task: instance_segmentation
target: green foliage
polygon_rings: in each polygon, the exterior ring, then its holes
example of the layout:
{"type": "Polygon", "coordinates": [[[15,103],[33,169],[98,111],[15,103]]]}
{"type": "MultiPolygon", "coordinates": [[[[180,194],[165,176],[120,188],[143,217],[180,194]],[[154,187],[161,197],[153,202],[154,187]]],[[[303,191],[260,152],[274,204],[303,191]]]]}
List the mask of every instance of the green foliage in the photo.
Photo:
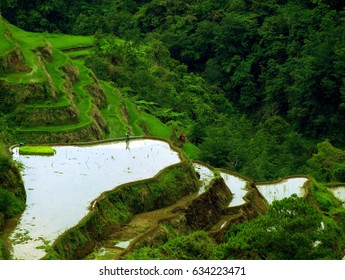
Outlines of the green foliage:
{"type": "Polygon", "coordinates": [[[3,243],[1,239],[0,242],[0,260],[3,260],[4,259],[3,254],[3,243]]]}
{"type": "Polygon", "coordinates": [[[206,232],[202,231],[197,231],[187,235],[184,235],[169,239],[166,243],[158,247],[153,248],[145,247],[140,248],[135,250],[126,256],[126,259],[139,260],[148,260],[152,259],[163,260],[205,260],[211,258],[213,249],[215,245],[214,241],[210,238],[206,232]]]}
{"type": "MultiPolygon", "coordinates": [[[[111,128],[110,138],[122,135],[131,127],[135,135],[148,134],[175,139],[175,134],[184,131],[189,141],[183,148],[193,159],[198,154],[201,159],[217,167],[232,169],[256,180],[265,181],[298,173],[308,173],[322,181],[345,181],[344,151],[333,147],[330,143],[342,148],[345,144],[344,114],[345,102],[345,42],[344,5],[342,1],[325,0],[283,1],[279,0],[261,1],[227,1],[191,0],[99,1],[77,0],[39,1],[8,0],[0,2],[3,15],[13,23],[28,30],[46,33],[31,33],[1,22],[0,32],[1,46],[0,63],[4,63],[4,54],[13,48],[15,41],[22,52],[27,66],[37,70],[6,76],[0,86],[0,106],[5,115],[0,115],[0,138],[7,143],[15,143],[13,129],[20,123],[23,127],[17,128],[17,132],[72,132],[92,124],[89,114],[92,108],[92,100],[84,88],[93,82],[89,74],[90,68],[102,82],[109,104],[102,112],[111,128]],[[61,92],[64,82],[59,66],[78,55],[87,55],[85,66],[82,58],[72,62],[80,71],[79,81],[73,85],[74,102],[80,113],[80,123],[36,128],[22,117],[31,110],[15,107],[30,100],[40,100],[38,95],[30,99],[23,83],[45,83],[41,90],[46,96],[51,90],[46,81],[46,75],[32,50],[44,46],[46,40],[53,45],[53,63],[47,63],[46,68],[59,94],[57,104],[66,105],[66,96],[62,97],[61,92]],[[61,54],[60,49],[86,47],[94,44],[96,49],[76,50],[69,54],[61,54]],[[92,37],[51,34],[47,32],[95,35],[96,39],[92,37]],[[22,84],[9,91],[4,82],[22,84]],[[317,152],[311,156],[311,147],[324,139],[331,139],[317,144],[317,152]],[[118,87],[114,93],[113,84],[118,87]],[[12,34],[6,31],[8,26],[12,34]]],[[[161,186],[170,184],[168,176],[151,189],[144,185],[135,189],[125,198],[145,209],[157,202],[153,200],[140,201],[139,197],[158,197],[159,192],[171,195],[161,186]]],[[[314,185],[313,197],[323,211],[335,211],[336,203],[331,195],[321,186],[314,185]]],[[[8,168],[8,158],[0,153],[0,173],[8,168]]],[[[305,241],[304,249],[310,249],[310,240],[301,234],[300,239],[305,241]]],[[[272,255],[266,254],[264,258],[279,258],[283,256],[273,250],[272,255]]],[[[249,255],[254,258],[263,258],[261,251],[249,255]]],[[[304,252],[296,251],[296,258],[302,257],[304,252]]],[[[0,75],[6,74],[1,64],[0,75]]],[[[250,248],[244,241],[241,246],[250,248]]],[[[115,212],[126,211],[120,207],[115,212]]],[[[292,247],[298,242],[292,239],[292,247]]],[[[321,255],[312,248],[312,253],[321,255]]],[[[274,248],[276,244],[266,244],[274,248]]]]}
{"type": "Polygon", "coordinates": [[[139,213],[165,207],[172,204],[185,195],[197,191],[198,186],[193,168],[189,163],[172,167],[166,170],[153,180],[135,183],[128,187],[124,188],[119,192],[115,192],[109,195],[109,200],[113,203],[123,202],[130,208],[132,213],[139,213]]]}
{"type": "MultiPolygon", "coordinates": [[[[5,172],[9,169],[11,165],[11,161],[10,157],[6,151],[6,147],[1,141],[0,143],[0,173],[5,172]]],[[[1,136],[1,132],[0,134],[1,136]]]]}
{"type": "MultiPolygon", "coordinates": [[[[228,99],[244,112],[250,115],[274,113],[284,117],[295,130],[310,138],[328,139],[337,144],[344,145],[343,129],[344,117],[344,43],[344,26],[341,1],[280,1],[276,0],[260,2],[226,1],[148,1],[70,1],[63,0],[41,2],[7,1],[3,8],[4,15],[13,20],[15,24],[36,31],[49,31],[72,32],[82,34],[115,34],[120,37],[142,42],[146,39],[152,46],[150,52],[159,64],[169,61],[169,51],[174,58],[187,65],[189,70],[200,74],[211,84],[220,88],[228,99]]],[[[113,53],[107,55],[108,64],[104,64],[103,58],[95,56],[90,63],[99,76],[116,81],[117,84],[134,84],[136,94],[141,94],[141,99],[155,102],[159,99],[165,108],[170,108],[171,98],[163,93],[173,88],[167,83],[157,80],[151,66],[140,67],[145,57],[134,51],[129,42],[119,46],[108,44],[106,51],[113,53]]],[[[173,109],[179,108],[182,103],[173,105],[173,109]]],[[[183,92],[175,91],[179,95],[183,97],[183,92]]]]}
{"type": "Polygon", "coordinates": [[[21,213],[25,208],[25,203],[18,198],[11,192],[8,190],[4,189],[0,187],[0,212],[4,212],[5,218],[9,218],[12,217],[17,214],[21,213]]]}
{"type": "Polygon", "coordinates": [[[303,173],[305,162],[308,157],[308,147],[299,134],[292,132],[290,127],[286,121],[280,117],[276,116],[272,117],[261,123],[255,128],[249,120],[239,115],[232,115],[231,117],[220,119],[212,125],[202,128],[206,136],[200,146],[201,150],[200,159],[216,167],[223,167],[234,170],[258,181],[262,181],[273,180],[290,174],[303,173]]]}
{"type": "Polygon", "coordinates": [[[329,189],[324,186],[324,184],[314,181],[313,181],[310,186],[311,195],[316,201],[320,209],[327,212],[334,211],[336,208],[341,207],[341,203],[336,199],[329,189]]]}
{"type": "Polygon", "coordinates": [[[345,163],[341,163],[333,166],[332,171],[331,169],[332,180],[335,181],[345,182],[345,163]]]}
{"type": "Polygon", "coordinates": [[[345,153],[343,150],[333,147],[329,141],[325,141],[317,144],[317,153],[314,153],[310,160],[308,162],[315,177],[325,181],[344,181],[344,165],[343,163],[345,159],[345,153]]]}
{"type": "Polygon", "coordinates": [[[99,212],[100,210],[101,215],[106,221],[111,223],[114,226],[119,226],[129,221],[132,216],[132,214],[130,211],[129,207],[125,202],[118,200],[114,203],[114,201],[110,202],[108,199],[104,199],[97,203],[98,209],[99,212]]]}
{"type": "Polygon", "coordinates": [[[292,197],[279,201],[274,202],[270,208],[268,214],[255,219],[249,222],[234,226],[228,232],[226,236],[226,243],[219,246],[215,253],[218,258],[223,259],[302,259],[338,259],[342,258],[342,249],[344,245],[344,235],[338,225],[332,220],[323,216],[323,215],[307,203],[305,199],[292,196],[292,197]]]}
{"type": "Polygon", "coordinates": [[[10,165],[10,158],[8,156],[1,154],[1,151],[0,154],[0,173],[5,172],[7,171],[10,165]]]}

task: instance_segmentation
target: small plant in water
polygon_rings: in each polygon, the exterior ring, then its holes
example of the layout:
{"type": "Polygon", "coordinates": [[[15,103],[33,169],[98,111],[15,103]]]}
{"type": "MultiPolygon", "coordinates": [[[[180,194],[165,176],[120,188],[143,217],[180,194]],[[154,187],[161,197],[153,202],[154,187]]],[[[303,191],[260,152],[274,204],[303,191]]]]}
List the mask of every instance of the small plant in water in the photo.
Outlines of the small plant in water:
{"type": "Polygon", "coordinates": [[[37,246],[36,249],[42,249],[46,252],[49,252],[52,248],[50,243],[51,243],[50,241],[43,238],[44,237],[40,237],[37,239],[35,240],[41,240],[43,243],[43,245],[37,246]]]}

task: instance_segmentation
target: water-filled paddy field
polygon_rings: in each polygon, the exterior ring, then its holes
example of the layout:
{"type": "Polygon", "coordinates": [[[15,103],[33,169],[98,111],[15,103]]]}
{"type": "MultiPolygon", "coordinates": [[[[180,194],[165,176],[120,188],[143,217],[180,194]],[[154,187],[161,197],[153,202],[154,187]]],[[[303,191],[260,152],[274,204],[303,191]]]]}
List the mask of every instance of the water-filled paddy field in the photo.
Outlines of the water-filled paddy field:
{"type": "Polygon", "coordinates": [[[214,172],[209,168],[202,164],[198,163],[194,163],[193,165],[195,169],[195,171],[199,174],[200,178],[200,187],[199,194],[201,194],[205,192],[206,188],[214,177],[214,172]]]}
{"type": "Polygon", "coordinates": [[[303,187],[304,185],[309,179],[305,177],[297,177],[295,178],[290,178],[284,179],[276,183],[261,184],[257,184],[257,187],[260,192],[265,198],[268,202],[270,204],[275,200],[280,200],[284,198],[290,197],[293,193],[300,197],[304,197],[305,195],[305,190],[303,187]]]}
{"type": "Polygon", "coordinates": [[[233,195],[233,199],[231,201],[228,207],[232,207],[241,205],[245,203],[245,200],[242,198],[247,194],[248,190],[246,188],[247,181],[241,178],[234,175],[223,172],[221,172],[221,176],[224,180],[229,189],[233,195]]]}
{"type": "MultiPolygon", "coordinates": [[[[159,171],[171,165],[182,161],[177,151],[173,150],[167,142],[156,140],[141,139],[143,140],[131,140],[128,148],[125,142],[116,142],[85,146],[54,146],[55,154],[51,156],[36,156],[20,155],[17,147],[13,151],[13,158],[24,165],[22,175],[27,195],[27,207],[10,237],[13,247],[13,258],[18,259],[40,259],[46,254],[45,250],[49,247],[58,236],[68,229],[76,225],[89,211],[93,201],[104,192],[115,188],[120,185],[127,183],[154,177],[159,171]]],[[[303,186],[308,179],[304,177],[285,179],[277,183],[267,184],[260,184],[256,186],[269,203],[289,196],[294,193],[300,196],[305,195],[303,186]]],[[[246,180],[232,174],[223,171],[219,173],[234,196],[228,207],[238,206],[245,203],[244,197],[247,193],[246,180]]],[[[212,169],[202,164],[194,163],[194,168],[199,175],[201,184],[199,194],[203,193],[215,175],[212,169]]],[[[128,242],[116,247],[127,246],[128,242]]]]}
{"type": "Polygon", "coordinates": [[[343,207],[345,207],[345,186],[341,186],[339,187],[335,187],[329,188],[335,197],[339,199],[343,204],[343,207]]]}
{"type": "Polygon", "coordinates": [[[27,194],[27,207],[20,220],[18,225],[10,237],[13,245],[13,257],[19,259],[39,259],[45,255],[44,247],[51,244],[59,235],[69,228],[75,225],[88,213],[91,202],[104,192],[122,184],[153,177],[162,169],[173,164],[180,162],[180,156],[166,142],[155,140],[132,140],[127,149],[125,143],[121,142],[87,146],[54,146],[56,152],[54,156],[27,156],[19,155],[18,148],[14,149],[13,158],[25,165],[22,174],[27,194]]]}

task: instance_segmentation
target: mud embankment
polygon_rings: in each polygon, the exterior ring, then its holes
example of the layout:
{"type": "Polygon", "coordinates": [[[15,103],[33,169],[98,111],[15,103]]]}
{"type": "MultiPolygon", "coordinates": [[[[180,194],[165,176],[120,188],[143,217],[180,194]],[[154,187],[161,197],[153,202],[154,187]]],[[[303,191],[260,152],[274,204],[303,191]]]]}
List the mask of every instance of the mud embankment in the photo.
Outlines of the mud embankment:
{"type": "Polygon", "coordinates": [[[229,204],[232,198],[232,194],[221,177],[215,177],[211,182],[207,191],[203,193],[194,200],[191,203],[186,210],[186,222],[191,228],[196,229],[200,229],[207,230],[211,228],[220,218],[229,204]]]}

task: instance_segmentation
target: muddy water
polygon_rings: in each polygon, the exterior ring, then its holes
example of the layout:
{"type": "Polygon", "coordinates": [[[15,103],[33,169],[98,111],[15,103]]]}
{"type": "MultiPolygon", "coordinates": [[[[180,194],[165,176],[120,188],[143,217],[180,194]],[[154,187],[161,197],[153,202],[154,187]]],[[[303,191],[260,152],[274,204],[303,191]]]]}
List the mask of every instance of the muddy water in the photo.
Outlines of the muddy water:
{"type": "Polygon", "coordinates": [[[343,207],[345,207],[345,186],[340,186],[342,187],[335,187],[329,188],[335,197],[339,199],[343,204],[343,207]]]}
{"type": "Polygon", "coordinates": [[[162,169],[170,165],[180,162],[178,153],[172,150],[168,144],[162,141],[152,140],[132,140],[127,150],[124,142],[89,146],[60,146],[54,147],[57,153],[53,156],[22,156],[18,154],[18,149],[14,150],[13,158],[24,164],[25,168],[22,174],[27,194],[27,207],[17,227],[10,237],[13,244],[13,256],[17,259],[39,259],[45,255],[44,247],[49,246],[64,231],[78,223],[87,213],[91,202],[103,192],[125,183],[153,177],[162,169]]]}
{"type": "Polygon", "coordinates": [[[305,190],[304,192],[303,186],[308,180],[309,179],[304,177],[300,177],[298,178],[293,178],[285,179],[277,183],[269,184],[257,184],[258,189],[268,202],[270,204],[275,200],[280,200],[289,197],[293,194],[297,194],[297,196],[302,197],[305,195],[305,190]]]}
{"type": "Polygon", "coordinates": [[[231,201],[228,207],[232,207],[244,204],[245,202],[246,201],[242,198],[247,194],[246,186],[247,182],[243,179],[233,175],[221,172],[221,176],[224,180],[229,189],[233,195],[233,199],[231,201]]]}

